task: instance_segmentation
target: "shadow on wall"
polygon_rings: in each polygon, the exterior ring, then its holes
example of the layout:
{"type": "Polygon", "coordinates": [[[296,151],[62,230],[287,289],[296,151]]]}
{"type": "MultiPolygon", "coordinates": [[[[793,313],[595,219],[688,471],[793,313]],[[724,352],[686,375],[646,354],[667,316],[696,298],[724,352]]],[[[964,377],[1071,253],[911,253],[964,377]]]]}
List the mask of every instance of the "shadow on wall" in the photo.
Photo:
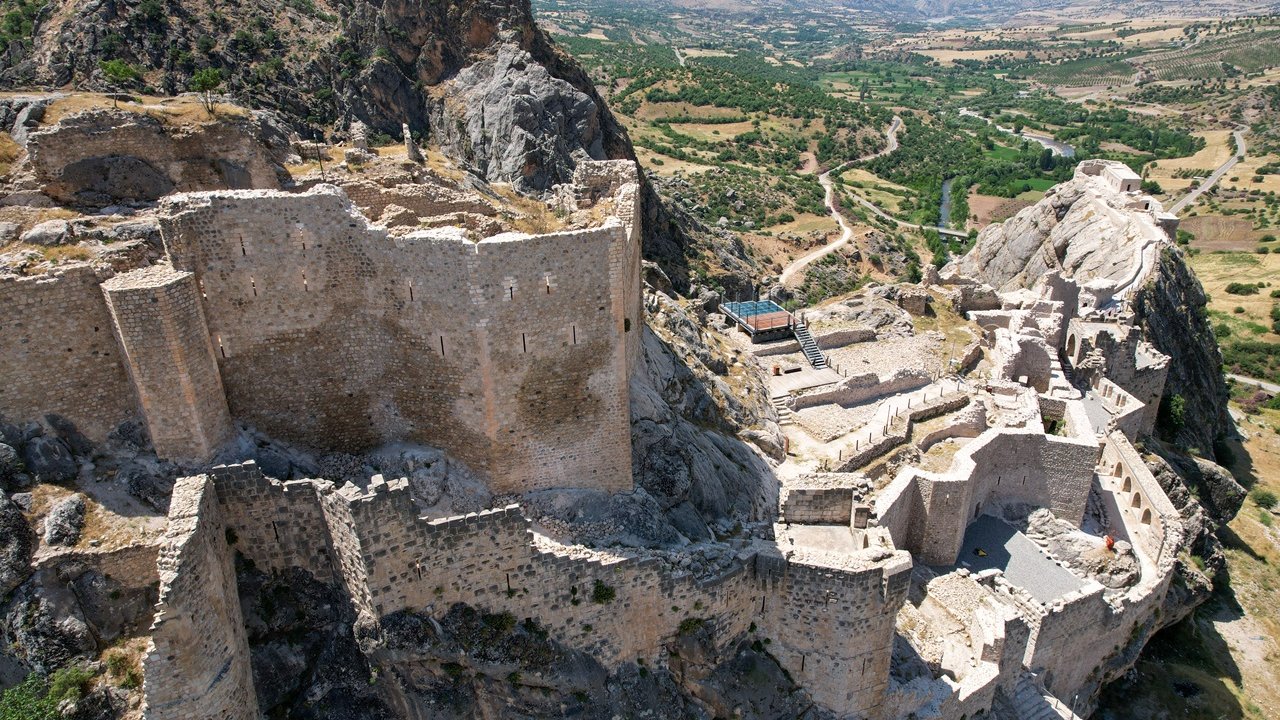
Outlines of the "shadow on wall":
{"type": "MultiPolygon", "coordinates": [[[[732,395],[730,387],[693,354],[680,353],[646,326],[643,338],[644,372],[634,372],[631,381],[631,403],[633,475],[640,495],[661,513],[658,525],[644,529],[652,542],[673,541],[675,532],[694,542],[730,533],[738,520],[771,520],[777,509],[779,481],[760,450],[740,437],[737,433],[765,420],[732,395]]],[[[767,446],[771,440],[761,437],[761,444],[767,446]]]]}

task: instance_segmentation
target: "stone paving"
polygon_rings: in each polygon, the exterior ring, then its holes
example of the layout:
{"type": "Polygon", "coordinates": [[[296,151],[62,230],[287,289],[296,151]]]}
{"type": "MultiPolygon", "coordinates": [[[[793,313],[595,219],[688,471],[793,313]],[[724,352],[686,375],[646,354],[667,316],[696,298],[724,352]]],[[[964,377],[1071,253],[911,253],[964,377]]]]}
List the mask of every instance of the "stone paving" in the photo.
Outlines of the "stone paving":
{"type": "Polygon", "coordinates": [[[1056,561],[1026,535],[994,516],[983,515],[968,526],[956,566],[978,572],[992,568],[1001,570],[1010,583],[1026,590],[1041,603],[1047,604],[1066,594],[1084,587],[1085,582],[1056,561]]]}

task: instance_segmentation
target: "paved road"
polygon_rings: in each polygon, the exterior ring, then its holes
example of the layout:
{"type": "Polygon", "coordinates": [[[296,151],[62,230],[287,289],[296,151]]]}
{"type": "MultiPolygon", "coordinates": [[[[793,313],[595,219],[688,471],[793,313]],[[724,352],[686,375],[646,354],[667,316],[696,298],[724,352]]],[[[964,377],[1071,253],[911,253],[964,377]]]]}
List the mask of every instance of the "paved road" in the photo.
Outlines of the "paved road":
{"type": "MultiPolygon", "coordinates": [[[[801,271],[811,263],[827,255],[848,243],[852,238],[853,230],[843,214],[837,210],[835,203],[835,189],[831,177],[831,173],[838,173],[855,162],[867,160],[889,154],[898,148],[897,134],[902,126],[901,118],[895,116],[886,134],[886,146],[878,152],[858,160],[846,162],[821,174],[818,179],[824,190],[824,203],[829,213],[836,221],[841,231],[840,238],[794,261],[784,268],[780,276],[780,284],[787,285],[801,271]]],[[[889,220],[894,219],[886,215],[889,220]]]]}
{"type": "Polygon", "coordinates": [[[1227,377],[1242,383],[1255,386],[1272,393],[1280,394],[1280,385],[1240,375],[1228,373],[1227,377]]]}
{"type": "Polygon", "coordinates": [[[1176,215],[1198,200],[1202,194],[1213,188],[1238,162],[1244,158],[1247,150],[1244,134],[1249,131],[1249,126],[1238,126],[1233,135],[1236,141],[1236,149],[1231,158],[1218,168],[1197,188],[1176,203],[1169,209],[1170,213],[1176,215]]]}

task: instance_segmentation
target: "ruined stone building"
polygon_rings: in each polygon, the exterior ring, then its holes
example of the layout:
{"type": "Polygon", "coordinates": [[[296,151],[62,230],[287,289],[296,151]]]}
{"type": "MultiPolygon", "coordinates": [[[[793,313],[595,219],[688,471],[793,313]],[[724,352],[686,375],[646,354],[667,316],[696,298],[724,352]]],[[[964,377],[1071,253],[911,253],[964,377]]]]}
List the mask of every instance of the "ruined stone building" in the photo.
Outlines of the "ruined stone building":
{"type": "Polygon", "coordinates": [[[457,227],[393,235],[369,222],[341,190],[325,185],[303,192],[256,190],[167,195],[159,212],[167,262],[121,274],[99,283],[88,267],[46,277],[0,279],[0,300],[25,310],[9,316],[5,334],[18,340],[0,353],[0,405],[17,418],[62,414],[97,440],[137,411],[146,422],[159,456],[198,463],[210,459],[241,422],[276,437],[320,448],[360,451],[398,440],[434,445],[463,461],[498,493],[572,487],[624,490],[632,487],[627,377],[638,356],[641,317],[635,165],[617,162],[582,165],[576,204],[605,218],[596,226],[537,235],[505,233],[475,241],[457,227]]]}

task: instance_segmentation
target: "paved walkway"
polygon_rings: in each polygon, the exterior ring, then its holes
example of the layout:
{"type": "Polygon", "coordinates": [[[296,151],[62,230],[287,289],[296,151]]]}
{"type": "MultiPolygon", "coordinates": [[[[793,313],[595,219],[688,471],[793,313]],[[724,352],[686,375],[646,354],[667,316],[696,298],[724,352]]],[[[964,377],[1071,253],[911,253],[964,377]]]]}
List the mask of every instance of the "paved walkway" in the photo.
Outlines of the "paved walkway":
{"type": "Polygon", "coordinates": [[[983,514],[968,527],[956,565],[977,572],[993,568],[1002,570],[1007,581],[1027,591],[1038,601],[1047,604],[1068,593],[1083,588],[1084,582],[1068,570],[1058,564],[1027,536],[998,518],[983,514]]]}

